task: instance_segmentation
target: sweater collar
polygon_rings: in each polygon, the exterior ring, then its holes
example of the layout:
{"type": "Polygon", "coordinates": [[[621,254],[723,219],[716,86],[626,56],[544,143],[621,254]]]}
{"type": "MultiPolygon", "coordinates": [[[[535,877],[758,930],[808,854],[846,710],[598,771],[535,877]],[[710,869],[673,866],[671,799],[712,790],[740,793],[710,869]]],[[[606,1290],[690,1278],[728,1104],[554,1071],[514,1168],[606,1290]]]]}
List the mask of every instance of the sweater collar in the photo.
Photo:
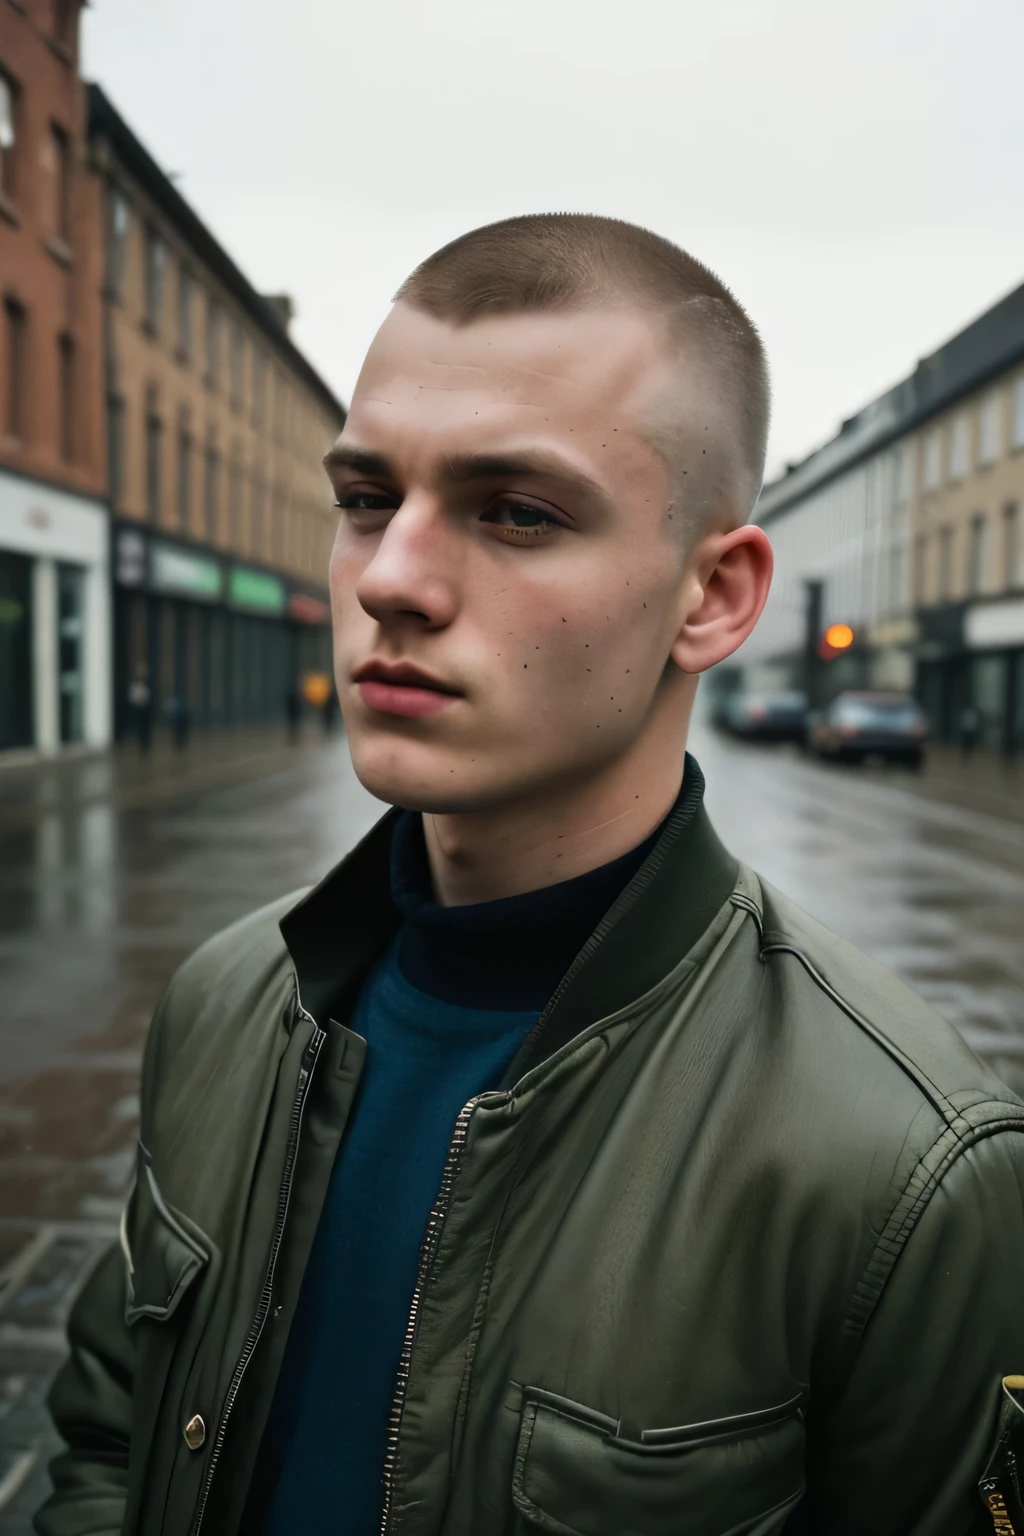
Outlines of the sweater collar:
{"type": "MultiPolygon", "coordinates": [[[[695,944],[734,889],[738,865],[714,834],[703,805],[704,780],[696,761],[688,755],[681,791],[650,852],[591,932],[549,1002],[514,1065],[517,1078],[596,1021],[629,1005],[661,980],[695,944]]],[[[402,918],[391,891],[390,851],[400,811],[391,810],[377,823],[355,849],[281,921],[281,931],[294,964],[301,1003],[323,1026],[329,1016],[348,1018],[368,971],[398,931],[402,918]]]]}
{"type": "Polygon", "coordinates": [[[395,824],[390,855],[392,897],[404,920],[398,939],[398,962],[401,972],[417,989],[439,1000],[473,1008],[542,1012],[586,940],[646,859],[661,834],[661,825],[643,842],[616,859],[573,878],[510,897],[458,906],[443,906],[435,901],[421,814],[404,811],[395,824]]]}

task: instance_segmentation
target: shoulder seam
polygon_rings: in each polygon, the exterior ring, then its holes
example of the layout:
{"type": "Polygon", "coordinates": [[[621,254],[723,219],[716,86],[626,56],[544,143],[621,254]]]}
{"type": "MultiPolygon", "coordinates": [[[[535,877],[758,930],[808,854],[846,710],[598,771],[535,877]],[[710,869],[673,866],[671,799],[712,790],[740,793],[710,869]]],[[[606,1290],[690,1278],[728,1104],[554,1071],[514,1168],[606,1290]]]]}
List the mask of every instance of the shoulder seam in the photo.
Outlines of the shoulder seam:
{"type": "Polygon", "coordinates": [[[761,957],[776,953],[789,953],[799,961],[816,986],[883,1050],[918,1086],[939,1113],[949,1128],[961,1135],[969,1135],[974,1128],[961,1114],[942,1091],[915,1062],[907,1056],[823,977],[803,950],[782,935],[766,935],[762,934],[761,957]]]}
{"type": "Polygon", "coordinates": [[[969,1135],[973,1128],[960,1114],[947,1097],[919,1066],[908,1057],[824,978],[805,952],[785,934],[766,933],[763,924],[763,914],[751,899],[735,891],[730,900],[753,917],[758,933],[761,960],[774,953],[788,953],[798,960],[814,984],[887,1054],[902,1071],[916,1083],[949,1127],[964,1135],[969,1135]]]}
{"type": "Polygon", "coordinates": [[[958,1135],[951,1128],[941,1135],[916,1165],[876,1242],[849,1304],[842,1330],[847,1336],[863,1333],[889,1276],[930,1199],[950,1169],[963,1154],[983,1140],[1005,1132],[1024,1134],[1024,1115],[1009,1116],[1005,1114],[1006,1105],[989,1101],[1004,1112],[1000,1118],[989,1120],[974,1127],[968,1136],[958,1135]]]}

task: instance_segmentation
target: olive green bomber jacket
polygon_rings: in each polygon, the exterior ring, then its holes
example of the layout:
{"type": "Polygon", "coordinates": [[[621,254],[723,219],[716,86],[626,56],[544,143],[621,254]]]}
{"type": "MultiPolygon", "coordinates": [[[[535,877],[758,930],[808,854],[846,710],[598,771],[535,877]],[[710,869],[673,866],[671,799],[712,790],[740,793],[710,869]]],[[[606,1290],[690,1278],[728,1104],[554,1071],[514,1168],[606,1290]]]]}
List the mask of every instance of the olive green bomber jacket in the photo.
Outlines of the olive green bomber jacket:
{"type": "MultiPolygon", "coordinates": [[[[462,1110],[427,1231],[396,1387],[382,1493],[383,1529],[409,1536],[770,1536],[803,1504],[815,1536],[964,1536],[1013,1526],[1018,1404],[1002,1379],[1024,1371],[1024,1108],[920,999],[737,864],[714,837],[692,771],[659,843],[580,953],[501,1086],[462,1110]]],[[[242,1536],[246,1493],[333,1160],[359,1080],[365,1044],[345,1026],[365,973],[396,928],[388,883],[389,815],[313,893],[259,912],[210,941],[179,971],[154,1018],[144,1065],[137,1176],[118,1244],[82,1290],[69,1326],[71,1353],[50,1394],[67,1450],[54,1464],[54,1492],[35,1521],[42,1536],[242,1536]]]]}

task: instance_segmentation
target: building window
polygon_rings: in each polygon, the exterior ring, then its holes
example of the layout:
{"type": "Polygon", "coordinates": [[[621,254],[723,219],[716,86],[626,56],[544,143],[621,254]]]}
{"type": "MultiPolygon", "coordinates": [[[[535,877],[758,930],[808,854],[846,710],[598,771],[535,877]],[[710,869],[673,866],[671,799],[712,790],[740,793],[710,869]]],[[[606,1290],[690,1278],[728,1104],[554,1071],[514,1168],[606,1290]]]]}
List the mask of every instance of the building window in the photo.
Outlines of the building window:
{"type": "Polygon", "coordinates": [[[154,228],[147,227],[145,241],[145,324],[154,334],[159,331],[162,317],[166,255],[166,250],[162,239],[154,228]]]}
{"type": "Polygon", "coordinates": [[[236,451],[232,458],[229,474],[229,485],[228,489],[229,499],[229,542],[232,548],[238,551],[243,550],[243,470],[236,451]]]}
{"type": "Polygon", "coordinates": [[[926,600],[927,559],[928,543],[926,535],[918,535],[914,541],[913,556],[913,572],[914,600],[917,605],[923,606],[926,600]]]}
{"type": "Polygon", "coordinates": [[[942,428],[934,428],[926,436],[924,442],[924,466],[923,481],[925,489],[934,489],[940,484],[942,464],[942,428]]]}
{"type": "Polygon", "coordinates": [[[984,514],[977,514],[971,519],[969,538],[967,580],[968,594],[972,596],[978,595],[984,590],[986,573],[987,533],[987,520],[984,514]]]}
{"type": "Polygon", "coordinates": [[[204,484],[204,516],[206,536],[210,542],[215,542],[217,536],[220,469],[220,456],[215,443],[211,441],[207,445],[205,453],[204,484]]]}
{"type": "Polygon", "coordinates": [[[968,472],[970,461],[970,419],[966,412],[961,412],[952,423],[949,459],[949,480],[962,480],[968,472]]]}
{"type": "Polygon", "coordinates": [[[990,390],[983,399],[979,411],[978,464],[983,467],[992,464],[998,459],[1000,450],[999,432],[1000,422],[1000,396],[996,390],[990,390]]]}
{"type": "Polygon", "coordinates": [[[106,283],[108,293],[114,297],[121,297],[124,278],[128,224],[128,204],[123,194],[117,186],[111,183],[108,187],[106,228],[107,238],[106,265],[106,283]]]}
{"type": "Polygon", "coordinates": [[[4,424],[7,437],[22,439],[25,433],[27,370],[27,312],[24,306],[11,297],[4,301],[6,341],[6,395],[4,424]]]}
{"type": "Polygon", "coordinates": [[[939,586],[938,597],[940,602],[948,602],[952,595],[952,573],[953,531],[952,527],[946,526],[939,531],[939,586]]]}
{"type": "Polygon", "coordinates": [[[75,21],[77,13],[77,0],[53,0],[53,34],[58,43],[70,52],[74,51],[75,37],[75,21]]]}
{"type": "Polygon", "coordinates": [[[232,327],[230,365],[230,397],[232,408],[240,411],[243,405],[244,391],[244,356],[245,338],[241,327],[236,324],[232,327]]]}
{"type": "Polygon", "coordinates": [[[266,484],[260,475],[254,474],[252,479],[250,507],[249,550],[254,557],[259,558],[264,554],[266,507],[266,484]]]}
{"type": "Polygon", "coordinates": [[[905,551],[903,545],[895,544],[890,548],[889,561],[889,580],[888,609],[890,614],[899,614],[906,608],[905,577],[905,551]]]}
{"type": "Polygon", "coordinates": [[[66,244],[70,243],[70,146],[67,133],[58,125],[52,123],[50,133],[51,141],[52,203],[50,215],[50,232],[66,244]]]}
{"type": "Polygon", "coordinates": [[[191,274],[185,263],[179,265],[178,294],[178,344],[180,356],[187,361],[191,360],[193,353],[193,316],[194,282],[191,274]]]}
{"type": "Polygon", "coordinates": [[[62,461],[69,464],[74,461],[75,451],[75,354],[73,340],[68,336],[62,336],[59,340],[59,392],[58,401],[59,423],[59,448],[62,461]]]}
{"type": "Polygon", "coordinates": [[[1013,420],[1012,443],[1014,448],[1024,447],[1024,375],[1016,380],[1014,391],[1013,404],[1013,420]]]}
{"type": "Polygon", "coordinates": [[[206,382],[212,388],[218,388],[220,369],[221,326],[220,309],[212,298],[207,303],[205,342],[206,346],[206,382]]]}
{"type": "Polygon", "coordinates": [[[188,413],[183,411],[179,422],[178,445],[178,474],[177,478],[178,498],[177,506],[179,527],[184,531],[188,530],[191,520],[193,456],[193,441],[188,413]]]}
{"type": "Polygon", "coordinates": [[[262,426],[265,417],[266,373],[266,358],[258,349],[253,349],[251,420],[253,427],[258,428],[262,426]]]}
{"type": "Polygon", "coordinates": [[[1020,513],[1018,503],[1008,503],[1004,509],[1003,524],[1004,546],[1004,587],[1013,590],[1024,583],[1024,572],[1022,572],[1020,526],[1020,513]]]}
{"type": "Polygon", "coordinates": [[[124,399],[112,394],[107,400],[107,434],[108,490],[112,506],[117,510],[120,505],[124,491],[125,408],[124,399]]]}
{"type": "Polygon", "coordinates": [[[18,146],[19,91],[13,80],[0,71],[0,194],[13,199],[17,190],[16,162],[18,146]]]}
{"type": "Polygon", "coordinates": [[[913,495],[914,465],[914,444],[905,441],[898,450],[897,485],[897,502],[902,505],[908,503],[913,495]]]}
{"type": "Polygon", "coordinates": [[[145,428],[145,475],[147,515],[152,522],[158,522],[160,515],[160,502],[162,459],[162,439],[163,425],[158,410],[155,391],[151,390],[147,393],[145,428]]]}

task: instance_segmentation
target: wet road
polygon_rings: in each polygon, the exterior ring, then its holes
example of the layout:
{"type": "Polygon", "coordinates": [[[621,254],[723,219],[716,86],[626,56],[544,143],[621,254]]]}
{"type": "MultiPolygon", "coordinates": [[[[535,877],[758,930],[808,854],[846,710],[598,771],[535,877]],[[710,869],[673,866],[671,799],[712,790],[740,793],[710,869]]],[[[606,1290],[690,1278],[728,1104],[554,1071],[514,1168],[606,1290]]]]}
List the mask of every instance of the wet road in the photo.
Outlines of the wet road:
{"type": "MultiPolygon", "coordinates": [[[[45,1382],[60,1356],[64,1314],[83,1269],[114,1230],[130,1168],[135,1129],[138,1062],[150,1013],[174,967],[206,936],[260,903],[318,878],[358,837],[381,809],[355,782],[342,741],[289,747],[271,736],[193,745],[187,757],[82,759],[29,775],[12,769],[0,776],[0,1534],[22,1536],[45,1483],[44,1462],[51,1449],[42,1403],[45,1382]]],[[[808,762],[790,749],[751,748],[724,742],[698,727],[692,743],[708,778],[708,803],[720,832],[737,853],[831,927],[892,967],[951,1019],[1019,1092],[1024,1085],[1024,778],[937,757],[921,778],[893,771],[836,769],[808,762]]]]}

